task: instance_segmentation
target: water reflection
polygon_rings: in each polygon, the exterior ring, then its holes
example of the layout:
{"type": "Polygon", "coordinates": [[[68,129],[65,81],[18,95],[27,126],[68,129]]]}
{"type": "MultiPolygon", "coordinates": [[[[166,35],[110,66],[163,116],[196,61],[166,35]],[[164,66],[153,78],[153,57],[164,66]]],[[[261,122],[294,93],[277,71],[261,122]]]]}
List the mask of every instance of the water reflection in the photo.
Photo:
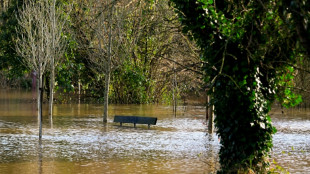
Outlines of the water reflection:
{"type": "Polygon", "coordinates": [[[40,138],[38,146],[38,174],[42,174],[43,172],[42,166],[43,162],[43,150],[42,145],[42,141],[40,138]]]}

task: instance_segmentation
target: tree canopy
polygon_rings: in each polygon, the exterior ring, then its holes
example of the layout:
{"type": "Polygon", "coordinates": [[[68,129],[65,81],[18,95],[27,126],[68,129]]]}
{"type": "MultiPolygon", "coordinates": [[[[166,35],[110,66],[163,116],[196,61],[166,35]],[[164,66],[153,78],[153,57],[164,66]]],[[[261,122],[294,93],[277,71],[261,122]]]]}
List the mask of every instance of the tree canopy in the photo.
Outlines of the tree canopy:
{"type": "MultiPolygon", "coordinates": [[[[118,27],[115,25],[121,25],[122,30],[112,30],[119,33],[113,40],[114,46],[119,42],[118,46],[112,48],[113,57],[112,60],[111,84],[109,93],[110,101],[114,103],[142,103],[165,102],[169,103],[172,98],[172,88],[175,88],[177,99],[186,96],[188,92],[200,92],[202,88],[202,80],[201,66],[202,62],[199,58],[198,50],[195,44],[186,37],[181,31],[181,26],[176,15],[167,0],[154,1],[124,1],[117,1],[113,27],[118,27]],[[173,80],[177,85],[173,87],[173,80]]],[[[60,58],[55,70],[55,76],[56,80],[55,87],[60,95],[54,99],[59,102],[67,102],[71,95],[67,99],[66,94],[71,93],[76,93],[80,89],[83,99],[102,102],[104,97],[103,91],[105,74],[97,70],[91,59],[95,57],[96,49],[98,46],[98,37],[96,37],[96,29],[101,15],[109,12],[109,7],[105,1],[91,1],[76,0],[70,1],[73,5],[68,21],[68,25],[65,25],[63,34],[66,38],[68,43],[68,49],[60,58]]],[[[27,73],[31,70],[23,65],[20,58],[16,56],[14,45],[17,39],[15,27],[16,27],[16,16],[18,16],[18,9],[22,2],[17,3],[17,0],[12,0],[9,10],[3,12],[3,21],[7,22],[6,25],[1,25],[1,33],[3,38],[10,34],[10,38],[1,41],[1,49],[0,58],[2,73],[10,73],[11,74],[18,77],[27,77],[27,73]],[[14,71],[20,70],[18,74],[14,71]]],[[[67,1],[57,1],[56,5],[57,9],[67,3],[67,1]]],[[[68,10],[64,9],[64,16],[68,10]]],[[[3,74],[3,78],[8,75],[3,74]]],[[[107,54],[102,54],[103,57],[107,54]]]]}

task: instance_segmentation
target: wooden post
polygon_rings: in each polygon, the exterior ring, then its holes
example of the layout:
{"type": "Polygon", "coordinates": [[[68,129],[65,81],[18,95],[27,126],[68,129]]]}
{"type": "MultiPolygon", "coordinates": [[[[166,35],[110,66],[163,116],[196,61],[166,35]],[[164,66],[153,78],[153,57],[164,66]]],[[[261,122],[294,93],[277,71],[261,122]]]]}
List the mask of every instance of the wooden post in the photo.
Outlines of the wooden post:
{"type": "Polygon", "coordinates": [[[208,131],[211,135],[214,131],[214,114],[213,109],[214,111],[214,106],[213,105],[209,107],[209,111],[208,126],[208,131]]]}
{"type": "MultiPolygon", "coordinates": [[[[208,122],[208,131],[211,135],[214,131],[214,111],[213,113],[214,109],[214,105],[210,105],[209,107],[208,122]]],[[[209,104],[211,100],[211,99],[210,97],[209,100],[209,104]]],[[[214,91],[214,88],[211,89],[214,91]]]]}
{"type": "Polygon", "coordinates": [[[209,108],[209,96],[207,93],[206,98],[206,121],[208,121],[209,115],[209,110],[208,112],[209,108]]]}

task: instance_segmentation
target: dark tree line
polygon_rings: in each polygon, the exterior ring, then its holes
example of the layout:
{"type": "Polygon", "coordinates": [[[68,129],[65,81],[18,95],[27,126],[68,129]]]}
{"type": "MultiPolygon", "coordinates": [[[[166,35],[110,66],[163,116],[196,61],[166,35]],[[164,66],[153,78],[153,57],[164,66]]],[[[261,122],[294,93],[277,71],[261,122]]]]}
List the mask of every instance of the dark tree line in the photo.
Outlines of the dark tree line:
{"type": "MultiPolygon", "coordinates": [[[[194,43],[187,38],[181,31],[182,29],[179,21],[168,1],[163,0],[154,2],[142,1],[115,1],[114,11],[112,15],[112,25],[113,33],[112,42],[111,76],[109,96],[112,103],[139,103],[170,102],[173,97],[171,91],[175,91],[176,98],[186,96],[188,92],[201,92],[202,74],[201,68],[202,62],[199,58],[199,51],[194,43]]],[[[105,87],[104,82],[106,75],[103,71],[98,71],[98,65],[93,61],[96,57],[102,61],[102,69],[107,70],[105,59],[107,52],[105,51],[99,56],[99,50],[98,25],[101,21],[103,29],[108,21],[108,14],[110,7],[108,1],[57,1],[58,6],[62,4],[72,5],[71,9],[64,9],[63,13],[67,15],[70,10],[70,17],[64,29],[64,33],[67,39],[68,47],[66,52],[55,66],[56,90],[62,94],[54,100],[59,101],[68,101],[62,97],[67,93],[81,93],[86,98],[93,98],[101,103],[104,99],[104,92],[105,87]]],[[[1,41],[1,73],[2,83],[7,82],[7,86],[14,85],[8,78],[12,76],[12,82],[18,77],[22,77],[31,72],[32,70],[25,67],[21,62],[15,51],[14,44],[16,40],[15,28],[17,24],[16,17],[16,12],[18,8],[16,1],[12,1],[9,11],[4,11],[2,20],[8,24],[2,26],[1,35],[6,38],[1,41]],[[17,75],[16,71],[20,71],[17,75]]],[[[24,82],[25,86],[29,86],[29,80],[24,82]]],[[[106,41],[106,37],[103,35],[102,41],[106,41]]],[[[22,5],[22,0],[18,4],[22,5]]]]}

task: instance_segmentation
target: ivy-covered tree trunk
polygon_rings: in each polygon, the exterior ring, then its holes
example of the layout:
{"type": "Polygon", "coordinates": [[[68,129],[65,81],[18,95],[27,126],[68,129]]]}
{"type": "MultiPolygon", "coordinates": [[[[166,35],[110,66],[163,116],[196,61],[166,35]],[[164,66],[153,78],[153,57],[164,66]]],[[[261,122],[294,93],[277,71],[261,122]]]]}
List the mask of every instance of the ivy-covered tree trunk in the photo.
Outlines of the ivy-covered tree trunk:
{"type": "Polygon", "coordinates": [[[247,78],[247,83],[237,86],[228,77],[221,77],[216,80],[215,89],[213,93],[213,103],[215,107],[215,125],[217,128],[217,134],[219,135],[221,143],[220,155],[221,173],[229,173],[246,172],[246,170],[252,170],[262,172],[266,172],[265,169],[268,165],[268,153],[272,147],[272,134],[275,133],[275,128],[271,125],[271,121],[268,115],[267,115],[270,109],[270,104],[264,97],[261,89],[262,85],[259,75],[259,68],[256,68],[247,78]]]}
{"type": "Polygon", "coordinates": [[[296,57],[302,55],[302,51],[296,45],[296,36],[294,32],[285,20],[289,20],[291,16],[287,13],[278,13],[283,6],[282,1],[270,1],[263,3],[259,1],[242,1],[226,0],[222,1],[208,0],[189,1],[185,0],[172,0],[175,4],[185,31],[195,40],[202,50],[202,58],[205,62],[204,68],[206,73],[205,80],[214,90],[208,92],[212,97],[211,104],[215,105],[215,124],[221,145],[219,153],[221,168],[217,173],[246,173],[250,171],[257,173],[265,173],[269,164],[268,159],[272,144],[272,136],[277,130],[271,125],[271,121],[268,115],[273,101],[277,98],[282,102],[289,105],[293,105],[300,102],[300,98],[291,92],[293,67],[296,61],[296,57]]]}

